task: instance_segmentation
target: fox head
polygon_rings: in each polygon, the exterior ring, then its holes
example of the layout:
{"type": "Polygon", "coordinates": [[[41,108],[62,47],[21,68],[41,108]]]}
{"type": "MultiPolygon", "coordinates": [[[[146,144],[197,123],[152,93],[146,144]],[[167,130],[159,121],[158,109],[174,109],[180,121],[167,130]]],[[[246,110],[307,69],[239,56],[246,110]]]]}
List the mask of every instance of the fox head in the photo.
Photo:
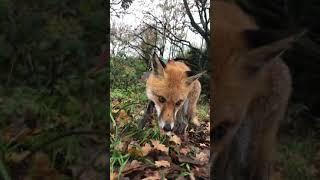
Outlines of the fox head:
{"type": "Polygon", "coordinates": [[[172,131],[174,127],[175,123],[177,119],[177,115],[178,111],[182,109],[185,102],[186,102],[188,95],[192,88],[193,82],[199,78],[203,74],[201,73],[193,75],[188,66],[182,62],[170,60],[167,64],[161,62],[156,54],[154,54],[152,60],[152,71],[149,76],[146,83],[146,90],[147,96],[150,100],[154,102],[160,128],[167,132],[172,131]]]}
{"type": "Polygon", "coordinates": [[[219,140],[222,140],[224,135],[229,134],[226,131],[231,128],[239,125],[247,113],[248,107],[255,98],[267,88],[268,84],[265,83],[269,81],[265,75],[267,72],[267,67],[274,63],[278,63],[279,57],[290,45],[294,38],[290,37],[289,38],[280,40],[264,46],[250,50],[248,52],[231,55],[223,66],[214,67],[213,76],[211,79],[211,87],[213,91],[213,104],[214,110],[213,114],[214,124],[215,142],[219,144],[219,140]]]}

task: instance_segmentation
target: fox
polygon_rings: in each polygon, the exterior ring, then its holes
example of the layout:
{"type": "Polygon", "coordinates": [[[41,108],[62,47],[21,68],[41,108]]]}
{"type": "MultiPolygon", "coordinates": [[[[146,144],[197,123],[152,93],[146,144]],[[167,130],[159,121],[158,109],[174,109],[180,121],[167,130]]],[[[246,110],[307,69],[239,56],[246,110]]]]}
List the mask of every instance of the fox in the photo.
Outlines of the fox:
{"type": "Polygon", "coordinates": [[[157,116],[159,128],[168,134],[174,133],[178,135],[183,135],[182,137],[186,138],[186,130],[190,122],[199,125],[199,122],[197,116],[197,104],[201,91],[201,84],[198,79],[205,73],[203,72],[196,74],[183,62],[178,59],[174,60],[170,59],[167,64],[164,64],[154,52],[151,62],[152,71],[143,77],[146,79],[146,94],[150,102],[149,103],[144,118],[140,121],[138,126],[141,128],[152,118],[151,114],[155,111],[157,116]]]}
{"type": "Polygon", "coordinates": [[[273,171],[274,155],[276,147],[277,134],[280,122],[285,116],[292,89],[292,82],[289,68],[284,62],[281,57],[284,52],[289,49],[296,40],[305,33],[296,33],[284,36],[283,34],[278,36],[259,27],[252,17],[247,14],[238,6],[234,2],[216,1],[211,1],[210,18],[214,20],[211,24],[211,34],[209,52],[211,76],[210,81],[210,94],[212,101],[210,101],[210,122],[212,123],[210,131],[210,138],[212,142],[212,146],[210,154],[210,176],[218,180],[267,180],[272,179],[273,171]]]}

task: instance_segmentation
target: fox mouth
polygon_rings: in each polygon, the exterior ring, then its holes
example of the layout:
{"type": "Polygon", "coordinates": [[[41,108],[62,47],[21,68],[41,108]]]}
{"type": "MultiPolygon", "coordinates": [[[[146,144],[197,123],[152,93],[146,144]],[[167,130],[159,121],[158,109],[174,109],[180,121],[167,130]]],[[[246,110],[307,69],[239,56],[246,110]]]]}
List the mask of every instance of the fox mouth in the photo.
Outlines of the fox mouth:
{"type": "Polygon", "coordinates": [[[174,122],[168,123],[163,122],[165,121],[160,120],[159,123],[159,127],[167,133],[173,132],[172,131],[174,127],[174,122]]]}

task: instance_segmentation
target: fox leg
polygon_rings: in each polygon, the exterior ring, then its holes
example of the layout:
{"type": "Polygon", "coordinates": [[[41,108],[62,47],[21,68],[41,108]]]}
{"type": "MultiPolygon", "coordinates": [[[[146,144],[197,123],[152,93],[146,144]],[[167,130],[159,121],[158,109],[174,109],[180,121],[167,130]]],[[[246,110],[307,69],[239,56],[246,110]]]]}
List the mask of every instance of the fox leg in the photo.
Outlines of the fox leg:
{"type": "Polygon", "coordinates": [[[154,102],[150,101],[149,102],[147,108],[144,114],[143,118],[138,121],[138,128],[142,129],[143,128],[144,128],[146,124],[152,120],[153,113],[155,109],[155,105],[154,102]]]}
{"type": "Polygon", "coordinates": [[[279,110],[271,113],[270,116],[265,119],[264,122],[268,122],[269,126],[265,126],[259,129],[260,132],[254,137],[253,141],[256,142],[252,147],[253,151],[251,157],[249,160],[250,177],[248,178],[251,180],[259,179],[264,180],[268,180],[272,179],[273,173],[274,153],[275,153],[271,147],[275,147],[276,143],[276,136],[279,124],[279,123],[284,116],[285,112],[285,107],[277,109],[279,110]]]}
{"type": "Polygon", "coordinates": [[[187,112],[187,116],[189,120],[190,121],[197,126],[201,125],[200,124],[198,120],[197,113],[197,104],[201,91],[201,85],[199,81],[198,80],[194,82],[194,86],[191,93],[190,93],[188,97],[187,112]]]}

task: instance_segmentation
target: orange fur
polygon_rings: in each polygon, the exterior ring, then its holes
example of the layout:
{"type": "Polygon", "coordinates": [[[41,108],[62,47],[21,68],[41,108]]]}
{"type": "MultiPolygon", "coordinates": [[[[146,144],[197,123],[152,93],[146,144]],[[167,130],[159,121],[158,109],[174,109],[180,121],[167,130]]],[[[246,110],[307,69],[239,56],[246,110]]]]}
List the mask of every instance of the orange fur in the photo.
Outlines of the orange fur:
{"type": "Polygon", "coordinates": [[[189,83],[190,78],[186,72],[191,70],[188,66],[182,62],[176,61],[171,60],[162,70],[160,75],[156,73],[151,73],[147,80],[146,85],[146,89],[148,98],[154,103],[158,116],[159,124],[163,129],[165,124],[173,124],[174,126],[173,131],[178,134],[184,134],[189,121],[197,121],[196,112],[196,105],[201,91],[201,87],[200,83],[196,78],[189,83]],[[161,102],[160,97],[164,98],[166,102],[161,102]],[[179,104],[177,103],[182,102],[179,104]]]}

